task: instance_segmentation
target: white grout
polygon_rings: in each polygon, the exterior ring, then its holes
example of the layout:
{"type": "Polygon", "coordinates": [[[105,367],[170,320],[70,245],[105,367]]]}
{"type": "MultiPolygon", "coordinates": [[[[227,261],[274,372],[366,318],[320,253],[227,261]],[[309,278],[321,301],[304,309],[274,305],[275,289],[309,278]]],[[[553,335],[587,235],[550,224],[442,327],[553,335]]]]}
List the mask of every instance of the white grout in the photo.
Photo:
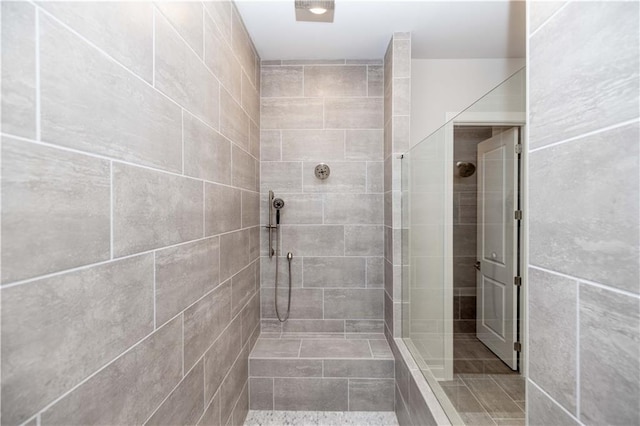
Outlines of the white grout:
{"type": "Polygon", "coordinates": [[[535,269],[554,275],[578,281],[583,284],[595,287],[613,292],[619,294],[627,296],[638,299],[640,299],[640,294],[634,293],[624,290],[612,287],[609,285],[592,281],[577,277],[573,276],[560,272],[544,268],[533,264],[529,264],[528,267],[535,269]]]}
{"type": "Polygon", "coordinates": [[[625,121],[591,131],[559,141],[544,145],[540,147],[534,148],[529,150],[529,153],[532,153],[565,144],[569,142],[577,141],[612,130],[640,122],[640,118],[636,118],[634,119],[625,121]]]}
{"type": "MultiPolygon", "coordinates": [[[[530,39],[536,34],[551,21],[555,18],[555,16],[559,14],[564,8],[570,4],[572,0],[568,1],[567,1],[547,18],[544,22],[539,25],[538,28],[531,33],[529,35],[527,38],[530,39]]],[[[530,13],[526,13],[529,19],[530,21],[530,13]]]]}
{"type": "Polygon", "coordinates": [[[153,255],[153,329],[157,331],[157,295],[156,291],[157,287],[156,283],[157,257],[157,252],[154,252],[153,255]]]}

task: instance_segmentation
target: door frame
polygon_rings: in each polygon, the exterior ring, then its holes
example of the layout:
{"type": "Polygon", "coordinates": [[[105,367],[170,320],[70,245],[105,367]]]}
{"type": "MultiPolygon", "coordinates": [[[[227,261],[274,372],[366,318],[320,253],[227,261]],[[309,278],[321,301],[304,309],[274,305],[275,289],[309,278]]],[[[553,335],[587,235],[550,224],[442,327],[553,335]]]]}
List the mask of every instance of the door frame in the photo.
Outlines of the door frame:
{"type": "MultiPolygon", "coordinates": [[[[529,249],[528,192],[528,147],[526,119],[526,114],[522,112],[447,112],[445,130],[446,143],[445,156],[446,161],[445,170],[445,182],[447,186],[447,194],[444,200],[451,205],[445,225],[445,287],[444,296],[447,303],[453,305],[453,218],[452,214],[454,162],[453,158],[454,126],[493,126],[502,127],[511,126],[520,128],[520,142],[522,146],[520,165],[520,202],[523,213],[523,219],[520,224],[520,255],[519,263],[522,280],[519,295],[519,340],[522,346],[519,359],[520,373],[524,378],[528,377],[528,349],[527,345],[528,337],[528,271],[529,249]]],[[[450,354],[453,361],[453,319],[445,318],[445,354],[450,354]],[[450,336],[446,333],[450,329],[450,336]]],[[[445,369],[449,369],[449,365],[445,364],[445,369]]],[[[453,371],[452,360],[450,369],[453,371]]]]}

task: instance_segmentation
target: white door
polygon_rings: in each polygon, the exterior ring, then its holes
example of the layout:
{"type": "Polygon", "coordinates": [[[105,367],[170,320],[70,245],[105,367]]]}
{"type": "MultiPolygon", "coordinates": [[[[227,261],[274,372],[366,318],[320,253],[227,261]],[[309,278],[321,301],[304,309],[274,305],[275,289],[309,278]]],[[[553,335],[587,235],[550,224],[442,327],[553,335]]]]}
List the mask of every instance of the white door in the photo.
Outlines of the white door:
{"type": "Polygon", "coordinates": [[[515,218],[518,191],[516,146],[519,142],[518,128],[512,128],[478,144],[478,199],[477,222],[477,253],[479,264],[477,275],[477,337],[502,360],[513,369],[517,370],[517,353],[513,348],[517,338],[517,289],[514,284],[517,256],[517,222],[515,218]]]}

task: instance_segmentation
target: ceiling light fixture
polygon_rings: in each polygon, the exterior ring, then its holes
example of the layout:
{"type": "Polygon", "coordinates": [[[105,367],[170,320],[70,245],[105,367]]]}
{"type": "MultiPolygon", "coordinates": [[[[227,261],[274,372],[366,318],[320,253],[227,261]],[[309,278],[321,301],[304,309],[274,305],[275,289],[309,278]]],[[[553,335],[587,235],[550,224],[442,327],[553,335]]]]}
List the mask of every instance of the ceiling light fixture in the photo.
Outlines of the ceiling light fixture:
{"type": "Polygon", "coordinates": [[[309,8],[309,11],[314,14],[319,15],[321,15],[327,12],[327,9],[320,7],[311,7],[313,8],[309,8]]]}
{"type": "Polygon", "coordinates": [[[335,0],[295,0],[295,7],[296,19],[297,21],[318,22],[333,22],[335,6],[335,0]]]}

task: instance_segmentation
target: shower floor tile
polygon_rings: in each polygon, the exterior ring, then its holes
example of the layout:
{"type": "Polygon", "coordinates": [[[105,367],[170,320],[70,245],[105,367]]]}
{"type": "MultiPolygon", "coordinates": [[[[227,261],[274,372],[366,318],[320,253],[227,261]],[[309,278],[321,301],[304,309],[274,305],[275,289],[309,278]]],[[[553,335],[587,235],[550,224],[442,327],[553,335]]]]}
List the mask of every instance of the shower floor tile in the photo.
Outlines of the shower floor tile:
{"type": "Polygon", "coordinates": [[[398,426],[399,424],[394,412],[333,412],[311,411],[272,411],[250,410],[244,424],[246,426],[366,426],[398,426]]]}

